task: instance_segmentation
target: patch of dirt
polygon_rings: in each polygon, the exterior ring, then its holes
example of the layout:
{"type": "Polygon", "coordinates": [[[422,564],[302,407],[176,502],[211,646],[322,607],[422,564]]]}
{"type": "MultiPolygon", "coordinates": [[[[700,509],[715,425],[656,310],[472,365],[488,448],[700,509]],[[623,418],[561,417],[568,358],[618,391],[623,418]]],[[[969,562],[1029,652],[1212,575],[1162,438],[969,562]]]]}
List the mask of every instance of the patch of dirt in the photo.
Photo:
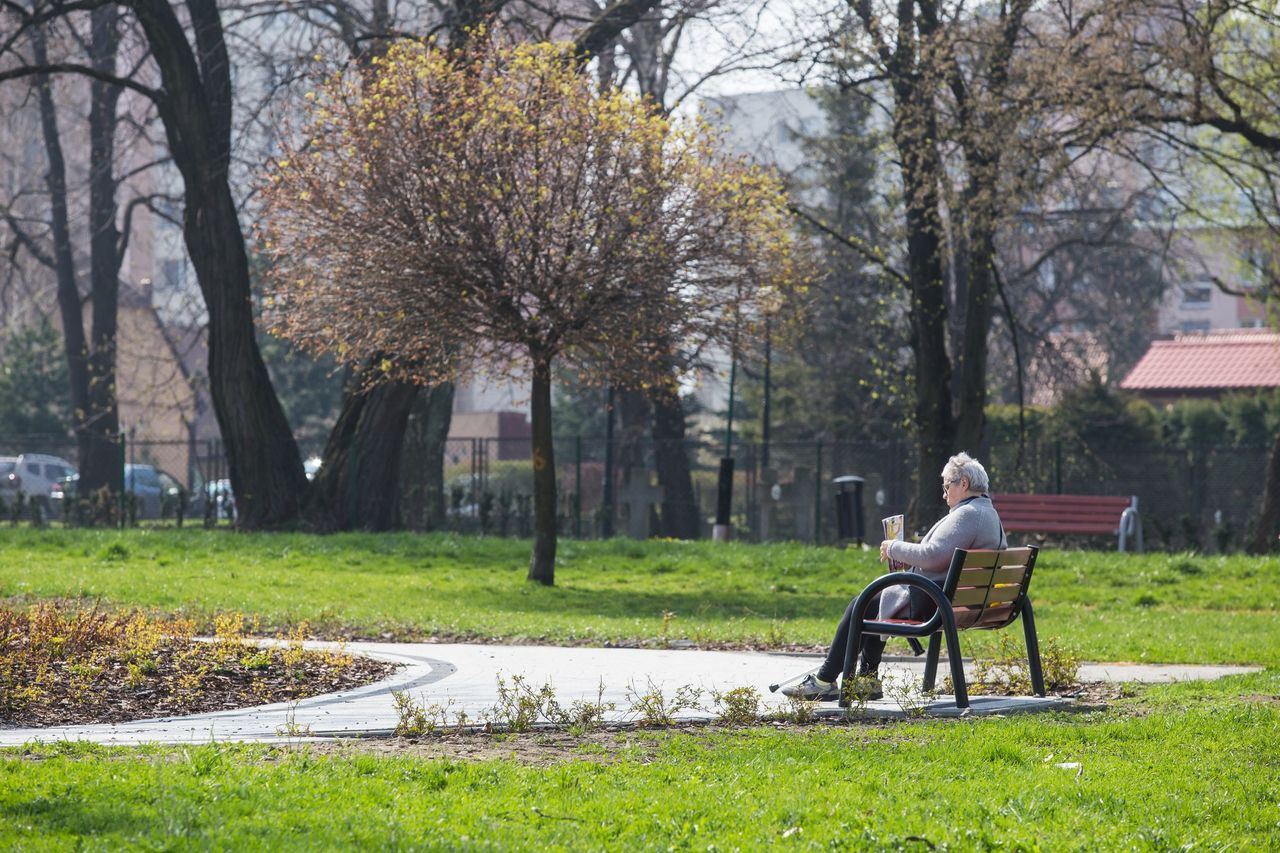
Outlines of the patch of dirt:
{"type": "Polygon", "coordinates": [[[0,700],[0,727],[40,727],[82,724],[118,723],[163,716],[179,716],[298,700],[366,685],[387,678],[399,665],[353,655],[329,654],[284,648],[261,649],[246,644],[230,650],[218,644],[181,639],[166,640],[147,660],[145,671],[118,657],[97,658],[91,665],[55,660],[35,672],[4,672],[5,682],[26,687],[22,691],[6,690],[0,700]]]}
{"type": "Polygon", "coordinates": [[[657,753],[663,737],[674,729],[656,733],[635,729],[607,730],[575,735],[565,731],[530,732],[515,734],[455,733],[419,738],[359,738],[301,744],[295,748],[310,750],[313,754],[330,755],[368,754],[391,757],[439,758],[462,761],[509,760],[528,765],[545,766],[571,761],[588,761],[605,764],[616,762],[624,754],[648,760],[657,753]]]}
{"type": "Polygon", "coordinates": [[[1124,697],[1125,693],[1125,684],[1117,682],[1090,682],[1077,684],[1068,687],[1050,691],[1052,695],[1075,700],[1079,710],[1098,710],[1107,707],[1109,703],[1124,697]]]}

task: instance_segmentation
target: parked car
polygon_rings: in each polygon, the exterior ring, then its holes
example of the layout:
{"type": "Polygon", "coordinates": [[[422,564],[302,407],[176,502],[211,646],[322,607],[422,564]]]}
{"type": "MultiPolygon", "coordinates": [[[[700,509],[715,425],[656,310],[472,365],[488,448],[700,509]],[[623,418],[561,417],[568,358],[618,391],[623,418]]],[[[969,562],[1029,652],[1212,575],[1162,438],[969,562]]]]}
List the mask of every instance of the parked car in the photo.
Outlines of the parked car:
{"type": "MultiPolygon", "coordinates": [[[[183,499],[189,500],[185,511],[186,517],[198,517],[202,510],[199,496],[194,503],[180,482],[170,474],[151,465],[139,464],[126,464],[124,468],[124,484],[126,492],[132,494],[137,502],[137,519],[174,518],[183,499]]],[[[73,473],[58,482],[51,488],[51,500],[57,505],[77,497],[80,476],[73,473]]]]}
{"type": "Polygon", "coordinates": [[[9,488],[10,475],[15,473],[16,469],[17,457],[11,456],[0,456],[0,497],[7,501],[9,498],[9,488]]]}
{"type": "Polygon", "coordinates": [[[45,510],[49,509],[54,485],[75,474],[76,470],[72,464],[59,457],[46,454],[22,454],[16,457],[0,457],[0,495],[6,502],[12,501],[20,491],[29,499],[41,503],[45,510]]]}
{"type": "MultiPolygon", "coordinates": [[[[181,502],[187,499],[186,490],[175,477],[166,472],[151,465],[141,464],[126,464],[124,468],[125,492],[132,494],[137,502],[137,519],[153,519],[174,517],[181,502]]],[[[192,509],[188,505],[187,514],[192,509]]]]}
{"type": "Polygon", "coordinates": [[[219,479],[207,482],[205,488],[205,499],[213,504],[214,519],[234,520],[236,516],[235,498],[229,479],[219,479]]]}

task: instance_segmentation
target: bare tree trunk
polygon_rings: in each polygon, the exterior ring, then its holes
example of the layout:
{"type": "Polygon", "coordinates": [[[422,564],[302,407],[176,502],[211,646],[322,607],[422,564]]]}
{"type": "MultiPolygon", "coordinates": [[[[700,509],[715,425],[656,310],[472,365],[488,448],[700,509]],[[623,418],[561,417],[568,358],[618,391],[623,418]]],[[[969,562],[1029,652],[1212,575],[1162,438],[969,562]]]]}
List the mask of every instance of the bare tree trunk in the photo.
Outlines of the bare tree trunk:
{"type": "Polygon", "coordinates": [[[987,223],[978,223],[970,234],[969,282],[964,320],[960,370],[960,394],[956,433],[956,449],[978,453],[984,439],[988,348],[987,343],[991,325],[994,291],[993,267],[996,261],[993,232],[987,223]]]}
{"type": "Polygon", "coordinates": [[[913,525],[920,528],[945,512],[945,504],[941,497],[939,473],[953,451],[955,428],[950,390],[951,365],[946,348],[946,330],[947,318],[944,281],[942,272],[936,195],[933,189],[933,175],[910,170],[904,164],[903,171],[907,192],[908,259],[912,298],[912,318],[915,341],[915,404],[914,411],[917,464],[913,525]]]}
{"type": "MultiPolygon", "coordinates": [[[[89,394],[90,377],[87,339],[84,330],[83,312],[71,243],[65,162],[49,74],[37,74],[35,79],[38,95],[47,162],[46,182],[50,198],[50,222],[53,235],[53,262],[57,283],[57,295],[67,361],[73,412],[73,425],[78,447],[77,466],[81,472],[80,493],[86,495],[106,486],[117,492],[120,488],[119,464],[114,480],[107,477],[102,466],[92,463],[102,452],[95,440],[99,423],[93,412],[89,394]]],[[[33,56],[38,67],[49,64],[44,29],[36,26],[32,31],[33,56]]]]}
{"type": "Polygon", "coordinates": [[[685,443],[685,417],[673,371],[668,381],[658,385],[652,395],[654,452],[659,484],[663,490],[661,516],[663,536],[679,539],[697,539],[700,532],[699,510],[694,495],[689,457],[685,443]]]}
{"type": "MultiPolygon", "coordinates": [[[[117,347],[119,272],[122,264],[121,237],[116,225],[117,211],[114,146],[120,86],[98,81],[91,82],[90,129],[90,204],[89,211],[92,332],[89,353],[88,411],[93,419],[88,425],[89,451],[81,472],[83,484],[89,491],[108,484],[114,493],[124,489],[119,453],[119,414],[117,394],[117,347]]],[[[113,74],[118,44],[119,7],[112,5],[95,8],[91,14],[91,61],[97,70],[113,74]]]]}
{"type": "Polygon", "coordinates": [[[444,461],[447,450],[447,440],[450,429],[455,387],[453,383],[445,382],[435,386],[425,395],[428,399],[429,415],[426,427],[426,497],[428,522],[433,529],[442,529],[446,522],[446,498],[444,486],[444,461]]]}
{"type": "Polygon", "coordinates": [[[408,526],[428,530],[442,530],[446,522],[446,505],[444,487],[444,464],[455,386],[450,382],[421,389],[413,404],[402,454],[402,468],[408,478],[407,485],[403,478],[400,489],[402,522],[408,526]]]}
{"type": "MultiPolygon", "coordinates": [[[[386,382],[367,390],[349,394],[327,443],[305,513],[306,521],[320,531],[353,530],[385,531],[398,526],[397,501],[401,457],[409,414],[419,390],[418,386],[402,382],[386,382]]],[[[357,376],[352,383],[360,383],[361,377],[357,376]]]]}
{"type": "Polygon", "coordinates": [[[1274,553],[1277,549],[1280,532],[1280,432],[1275,439],[1268,462],[1261,511],[1248,546],[1249,553],[1260,555],[1274,553]]]}
{"type": "Polygon", "coordinates": [[[556,513],[557,489],[551,411],[551,358],[534,356],[531,401],[531,446],[534,472],[533,495],[535,527],[535,541],[527,578],[549,586],[554,584],[554,573],[557,544],[556,513]]]}
{"type": "Polygon", "coordinates": [[[644,467],[644,450],[643,443],[648,424],[648,402],[643,392],[636,389],[620,388],[616,394],[618,415],[617,452],[615,463],[621,471],[624,483],[632,469],[644,467]]]}
{"type": "Polygon", "coordinates": [[[211,396],[226,449],[241,527],[252,529],[285,525],[297,519],[307,484],[297,446],[262,359],[255,339],[249,268],[244,240],[229,183],[231,114],[230,65],[216,0],[188,0],[186,5],[196,41],[194,51],[172,4],[159,0],[132,0],[125,4],[134,10],[147,36],[164,86],[156,102],[167,134],[170,151],[182,175],[185,189],[184,236],[209,313],[209,375],[211,396]]]}

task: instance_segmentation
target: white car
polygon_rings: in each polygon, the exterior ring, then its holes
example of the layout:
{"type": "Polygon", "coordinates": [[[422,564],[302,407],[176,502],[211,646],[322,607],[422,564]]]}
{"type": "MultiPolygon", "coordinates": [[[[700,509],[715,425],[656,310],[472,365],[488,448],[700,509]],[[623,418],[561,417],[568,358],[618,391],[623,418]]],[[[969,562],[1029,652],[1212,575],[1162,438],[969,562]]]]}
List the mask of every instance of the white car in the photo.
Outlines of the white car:
{"type": "Polygon", "coordinates": [[[15,458],[0,458],[0,497],[7,501],[12,501],[20,491],[29,499],[39,501],[47,510],[51,493],[54,485],[77,473],[75,467],[60,457],[44,454],[22,454],[15,458]]]}

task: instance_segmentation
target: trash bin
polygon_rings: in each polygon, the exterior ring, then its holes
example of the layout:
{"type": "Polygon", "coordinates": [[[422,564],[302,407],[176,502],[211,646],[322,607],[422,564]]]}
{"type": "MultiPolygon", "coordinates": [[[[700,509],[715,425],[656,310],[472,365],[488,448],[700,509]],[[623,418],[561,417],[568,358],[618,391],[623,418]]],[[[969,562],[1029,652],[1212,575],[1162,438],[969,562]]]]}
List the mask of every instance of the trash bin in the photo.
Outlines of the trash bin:
{"type": "Polygon", "coordinates": [[[845,542],[853,540],[859,545],[864,544],[865,532],[862,497],[865,481],[863,477],[852,475],[845,475],[832,480],[835,490],[835,503],[838,539],[845,542]]]}

